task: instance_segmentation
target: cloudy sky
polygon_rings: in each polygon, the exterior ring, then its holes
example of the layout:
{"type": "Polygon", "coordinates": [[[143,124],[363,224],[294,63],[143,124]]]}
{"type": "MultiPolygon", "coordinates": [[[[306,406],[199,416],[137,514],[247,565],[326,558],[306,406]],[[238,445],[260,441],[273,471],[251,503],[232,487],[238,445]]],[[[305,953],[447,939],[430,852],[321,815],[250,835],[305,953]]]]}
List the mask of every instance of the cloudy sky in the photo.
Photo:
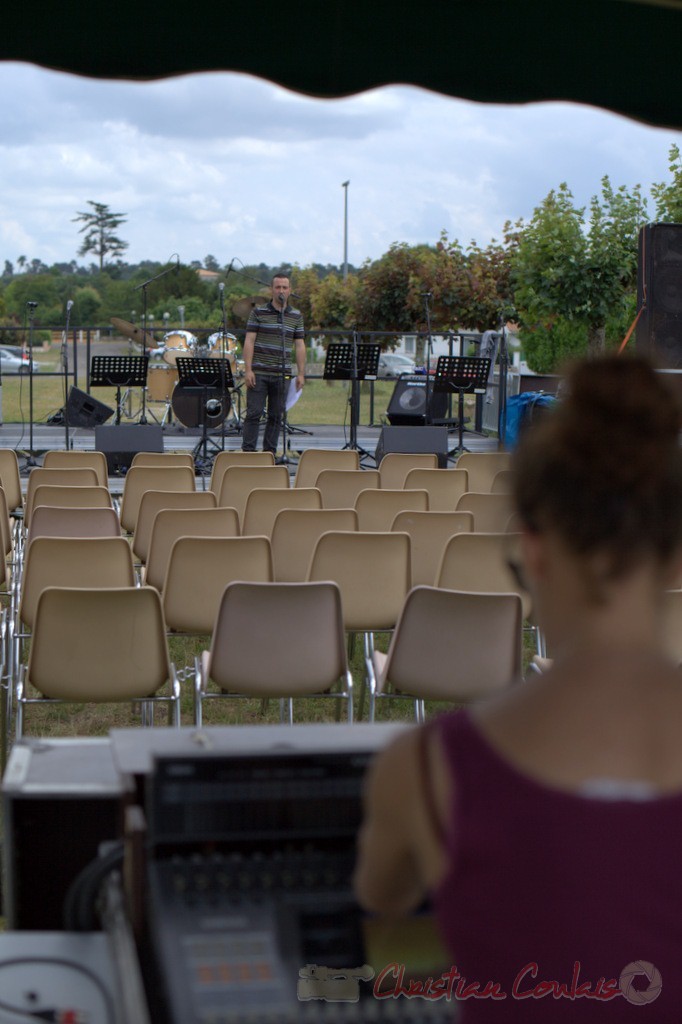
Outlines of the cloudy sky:
{"type": "Polygon", "coordinates": [[[0,265],[21,255],[50,263],[78,258],[79,226],[72,220],[92,199],[128,216],[119,233],[129,244],[126,260],[166,260],[176,252],[183,263],[213,254],[220,263],[341,263],[343,258],[343,181],[349,179],[349,261],[356,265],[381,255],[393,241],[436,242],[442,229],[465,244],[473,238],[482,244],[500,236],[505,220],[528,216],[549,190],[566,180],[579,203],[587,202],[606,173],[614,185],[641,183],[647,192],[652,182],[667,179],[667,154],[672,141],[682,145],[681,133],[648,127],[594,108],[550,103],[511,107],[469,103],[402,86],[386,88],[343,100],[323,101],[306,98],[242,74],[199,74],[151,83],[101,82],[12,63],[0,64],[0,92],[5,98],[0,115],[0,265]]]}

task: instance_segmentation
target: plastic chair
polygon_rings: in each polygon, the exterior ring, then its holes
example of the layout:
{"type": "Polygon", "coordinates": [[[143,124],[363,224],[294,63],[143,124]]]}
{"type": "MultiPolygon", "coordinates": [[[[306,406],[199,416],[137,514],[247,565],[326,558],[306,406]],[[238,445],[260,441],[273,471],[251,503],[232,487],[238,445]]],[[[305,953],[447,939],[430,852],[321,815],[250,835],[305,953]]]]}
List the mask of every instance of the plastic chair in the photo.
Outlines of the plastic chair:
{"type": "Polygon", "coordinates": [[[109,537],[119,537],[121,533],[118,516],[112,507],[95,507],[69,508],[41,505],[34,508],[26,542],[28,548],[34,539],[40,536],[84,538],[109,537]]]}
{"type": "Polygon", "coordinates": [[[76,468],[47,468],[37,467],[31,470],[28,480],[25,502],[24,521],[27,529],[30,524],[30,519],[34,503],[36,490],[41,486],[68,486],[72,487],[89,486],[100,486],[96,470],[90,467],[76,468]]]}
{"type": "Polygon", "coordinates": [[[340,591],[334,583],[256,583],[234,582],[225,589],[220,605],[211,646],[196,663],[195,706],[195,725],[202,726],[202,701],[215,698],[244,697],[277,698],[288,703],[289,723],[293,722],[293,698],[304,696],[328,696],[347,700],[347,722],[353,722],[352,678],[348,669],[340,591]],[[211,679],[223,692],[212,692],[208,687],[211,679]],[[296,639],[295,650],[286,656],[294,635],[296,639]]]}
{"type": "Polygon", "coordinates": [[[358,527],[357,514],[354,509],[294,509],[288,508],[279,512],[273,526],[271,538],[274,578],[278,582],[301,582],[307,579],[312,555],[320,536],[325,532],[357,531],[358,527]]]}
{"type": "Polygon", "coordinates": [[[510,452],[464,452],[458,457],[456,465],[456,469],[466,469],[468,473],[470,491],[486,493],[490,493],[493,481],[497,473],[502,470],[510,469],[512,456],[510,452]]]}
{"type": "Polygon", "coordinates": [[[121,524],[124,530],[130,534],[134,533],[140,504],[144,493],[151,490],[191,492],[196,490],[194,471],[186,466],[131,466],[125,479],[120,511],[121,524]]]}
{"type": "Polygon", "coordinates": [[[369,532],[389,532],[396,515],[403,510],[421,511],[425,512],[429,510],[428,493],[424,490],[387,490],[369,489],[359,494],[355,506],[358,516],[358,527],[360,531],[369,532]]]}
{"type": "Polygon", "coordinates": [[[22,512],[23,508],[23,496],[17,456],[13,448],[0,448],[0,484],[5,492],[9,513],[22,512]]]}
{"type": "Polygon", "coordinates": [[[400,489],[404,488],[407,475],[414,468],[430,469],[438,469],[438,460],[436,454],[428,453],[404,453],[390,452],[383,456],[378,469],[380,476],[380,485],[382,489],[400,489]]]}
{"type": "Polygon", "coordinates": [[[510,494],[512,491],[514,473],[511,469],[504,469],[497,472],[491,484],[491,493],[497,493],[510,494]]]}
{"type": "Polygon", "coordinates": [[[41,506],[67,508],[113,508],[112,497],[108,488],[97,485],[82,486],[40,485],[36,490],[33,497],[33,513],[41,506]]]}
{"type": "Polygon", "coordinates": [[[182,509],[162,509],[157,513],[153,524],[144,580],[145,585],[153,586],[161,592],[164,587],[169,560],[173,545],[181,536],[204,537],[230,537],[239,536],[239,524],[236,510],[229,508],[206,508],[182,509]]]}
{"type": "Polygon", "coordinates": [[[186,466],[195,471],[194,459],[191,453],[167,452],[137,452],[134,456],[131,464],[131,468],[137,466],[154,466],[158,467],[173,466],[186,466]]]}
{"type": "Polygon", "coordinates": [[[472,513],[474,518],[474,531],[481,533],[492,533],[505,532],[510,518],[514,510],[512,504],[510,495],[503,493],[477,492],[466,492],[459,500],[456,507],[456,511],[468,511],[472,513]]]}
{"type": "Polygon", "coordinates": [[[220,494],[223,476],[227,468],[234,466],[275,466],[274,455],[270,452],[244,452],[240,450],[219,452],[214,460],[211,475],[210,488],[215,494],[217,498],[220,494]]]}
{"type": "Polygon", "coordinates": [[[300,457],[294,481],[294,488],[315,486],[319,473],[326,469],[356,471],[360,469],[359,453],[352,449],[339,450],[321,449],[305,449],[300,457]]]}
{"type": "Polygon", "coordinates": [[[460,591],[496,593],[518,593],[522,600],[524,620],[530,617],[531,611],[531,599],[527,591],[521,589],[508,563],[511,547],[516,541],[516,535],[498,534],[459,533],[452,537],[445,547],[437,578],[436,587],[460,591]]]}
{"type": "Polygon", "coordinates": [[[252,490],[264,488],[290,488],[290,478],[287,466],[281,465],[262,466],[228,466],[223,475],[218,502],[218,506],[227,506],[236,508],[242,524],[248,496],[252,490]]]}
{"type": "Polygon", "coordinates": [[[465,470],[451,469],[426,469],[419,468],[408,471],[404,485],[405,490],[414,489],[427,491],[429,498],[429,510],[449,512],[456,510],[458,500],[468,489],[468,475],[465,470]]]}
{"type": "Polygon", "coordinates": [[[286,508],[313,510],[322,508],[322,504],[320,491],[313,487],[300,488],[258,488],[250,492],[246,502],[242,526],[242,535],[254,535],[271,536],[274,523],[279,512],[286,508]]]}
{"type": "Polygon", "coordinates": [[[141,563],[145,563],[149,555],[149,548],[153,526],[158,512],[164,509],[210,509],[216,507],[216,497],[211,491],[146,491],[142,496],[139,507],[132,543],[132,549],[135,556],[141,563]]]}
{"type": "Polygon", "coordinates": [[[404,511],[397,514],[391,526],[392,531],[408,533],[411,541],[411,574],[413,586],[423,585],[435,586],[445,548],[451,537],[458,533],[470,533],[473,529],[473,514],[466,512],[436,512],[404,511]]]}
{"type": "Polygon", "coordinates": [[[97,474],[97,483],[101,486],[108,487],[108,468],[105,454],[99,451],[71,450],[50,450],[45,455],[43,462],[43,468],[93,468],[97,474]]]}
{"type": "MultiPolygon", "coordinates": [[[[235,581],[273,582],[272,558],[269,540],[264,537],[201,538],[184,536],[176,540],[171,550],[163,593],[163,608],[167,627],[169,631],[204,635],[212,633],[223,592],[228,584],[235,581]]],[[[262,638],[264,644],[269,643],[266,636],[262,638]]]]}
{"type": "Polygon", "coordinates": [[[428,587],[416,587],[408,596],[393,635],[387,655],[375,650],[371,662],[369,719],[374,722],[377,698],[406,698],[414,701],[416,721],[425,721],[425,700],[467,702],[488,697],[521,677],[522,606],[518,594],[465,593],[428,587]]]}
{"type": "Polygon", "coordinates": [[[47,701],[94,703],[142,701],[144,723],[151,724],[154,703],[162,702],[169,705],[169,724],[180,725],[180,692],[174,669],[169,660],[160,597],[153,588],[91,589],[67,589],[50,587],[42,592],[37,608],[28,666],[21,674],[16,687],[16,737],[23,736],[24,707],[47,701]],[[170,686],[168,695],[158,694],[165,685],[170,686]],[[30,696],[34,687],[41,697],[30,696]]]}
{"type": "Polygon", "coordinates": [[[359,493],[363,490],[373,488],[379,488],[380,484],[379,472],[375,470],[358,470],[354,471],[332,470],[323,470],[317,477],[316,486],[321,492],[323,508],[354,508],[359,493]]]}

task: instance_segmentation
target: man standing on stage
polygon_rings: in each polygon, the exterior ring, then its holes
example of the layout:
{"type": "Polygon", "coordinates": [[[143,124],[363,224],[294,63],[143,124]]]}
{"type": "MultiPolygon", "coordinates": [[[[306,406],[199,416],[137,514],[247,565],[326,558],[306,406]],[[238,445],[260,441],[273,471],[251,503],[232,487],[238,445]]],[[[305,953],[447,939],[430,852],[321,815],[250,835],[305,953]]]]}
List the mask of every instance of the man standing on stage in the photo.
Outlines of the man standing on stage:
{"type": "Polygon", "coordinates": [[[291,374],[291,346],[294,345],[297,370],[296,387],[299,392],[303,388],[306,356],[303,319],[300,311],[291,307],[288,302],[291,290],[288,275],[276,273],[271,282],[272,298],[267,305],[254,308],[249,317],[243,351],[247,400],[242,435],[242,451],[255,451],[257,447],[259,425],[267,400],[267,418],[263,442],[263,451],[276,452],[288,385],[282,370],[283,361],[287,379],[291,374]]]}

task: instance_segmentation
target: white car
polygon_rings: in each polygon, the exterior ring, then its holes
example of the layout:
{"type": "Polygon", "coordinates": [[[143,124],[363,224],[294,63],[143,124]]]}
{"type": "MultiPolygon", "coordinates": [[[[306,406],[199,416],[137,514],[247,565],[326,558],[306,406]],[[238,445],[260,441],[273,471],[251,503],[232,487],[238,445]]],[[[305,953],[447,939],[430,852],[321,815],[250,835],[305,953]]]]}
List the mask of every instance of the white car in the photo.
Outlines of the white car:
{"type": "Polygon", "coordinates": [[[32,365],[33,373],[39,372],[39,364],[34,360],[30,360],[27,354],[18,355],[6,348],[0,346],[0,373],[16,374],[14,373],[28,374],[32,365]]]}
{"type": "Polygon", "coordinates": [[[381,354],[379,360],[378,368],[380,376],[398,377],[402,374],[414,374],[416,370],[416,366],[413,360],[408,357],[398,353],[385,352],[381,354]]]}

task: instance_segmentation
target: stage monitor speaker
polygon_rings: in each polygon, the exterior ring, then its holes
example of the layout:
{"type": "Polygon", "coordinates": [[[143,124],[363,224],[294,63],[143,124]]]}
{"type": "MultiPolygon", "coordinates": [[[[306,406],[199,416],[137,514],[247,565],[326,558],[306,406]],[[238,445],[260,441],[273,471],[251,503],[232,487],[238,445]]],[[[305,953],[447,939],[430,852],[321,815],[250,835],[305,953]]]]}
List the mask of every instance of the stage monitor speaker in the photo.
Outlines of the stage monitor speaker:
{"type": "Polygon", "coordinates": [[[95,427],[95,448],[105,454],[109,473],[112,474],[129,469],[135,454],[141,451],[162,453],[164,449],[162,425],[137,424],[95,427]]]}
{"type": "MultiPolygon", "coordinates": [[[[426,423],[426,388],[427,380],[426,375],[416,375],[397,379],[387,410],[387,417],[392,425],[413,426],[426,423]]],[[[429,419],[434,420],[444,419],[447,413],[447,394],[443,392],[433,392],[433,381],[430,382],[429,419]]]]}
{"type": "Polygon", "coordinates": [[[682,224],[657,223],[642,226],[639,236],[637,299],[638,310],[643,310],[636,327],[636,348],[641,352],[649,354],[658,366],[671,369],[682,369],[682,224]]]}
{"type": "Polygon", "coordinates": [[[445,426],[419,426],[386,426],[382,428],[375,454],[377,468],[384,456],[389,453],[432,453],[437,455],[439,467],[445,468],[447,464],[448,446],[448,432],[445,426]]]}
{"type": "Polygon", "coordinates": [[[70,427],[77,427],[94,428],[105,423],[114,414],[114,410],[73,385],[69,391],[66,408],[68,416],[68,423],[70,427]]]}

